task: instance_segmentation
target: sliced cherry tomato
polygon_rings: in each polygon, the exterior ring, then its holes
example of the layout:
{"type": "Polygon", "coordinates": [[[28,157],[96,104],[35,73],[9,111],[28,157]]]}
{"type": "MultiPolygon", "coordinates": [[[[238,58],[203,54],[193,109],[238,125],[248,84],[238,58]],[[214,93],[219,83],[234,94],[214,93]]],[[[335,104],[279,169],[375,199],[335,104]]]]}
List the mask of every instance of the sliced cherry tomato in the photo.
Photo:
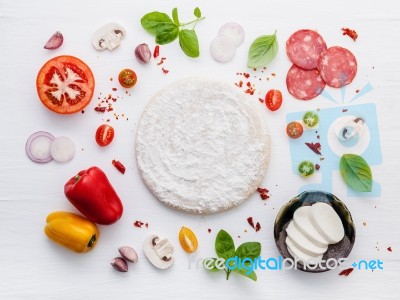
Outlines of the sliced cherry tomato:
{"type": "Polygon", "coordinates": [[[96,132],[95,139],[96,137],[96,141],[101,147],[109,145],[112,141],[114,137],[114,129],[110,125],[104,124],[100,126],[99,126],[96,132]]]}
{"type": "Polygon", "coordinates": [[[196,236],[192,230],[186,227],[182,227],[179,233],[179,240],[182,247],[186,252],[191,253],[192,253],[197,250],[198,246],[198,241],[196,236]]]}
{"type": "Polygon", "coordinates": [[[265,97],[265,101],[266,105],[269,110],[274,111],[278,110],[281,106],[282,102],[282,95],[280,91],[278,90],[272,89],[268,91],[265,97]]]}
{"type": "Polygon", "coordinates": [[[135,72],[133,70],[129,69],[123,69],[119,74],[118,79],[120,84],[125,88],[132,88],[137,82],[137,76],[135,72]]]}
{"type": "Polygon", "coordinates": [[[300,137],[303,133],[303,127],[301,123],[294,121],[292,122],[291,122],[287,125],[286,130],[288,136],[295,139],[300,137]]]}
{"type": "Polygon", "coordinates": [[[318,125],[319,121],[319,119],[318,114],[315,113],[311,111],[309,111],[305,113],[303,117],[303,123],[304,123],[306,127],[310,128],[314,128],[318,125]]]}
{"type": "Polygon", "coordinates": [[[94,76],[90,68],[81,60],[72,56],[63,55],[55,57],[44,64],[37,75],[36,84],[38,95],[42,103],[49,109],[60,114],[68,114],[75,113],[80,111],[89,104],[93,96],[95,84],[94,76]]]}

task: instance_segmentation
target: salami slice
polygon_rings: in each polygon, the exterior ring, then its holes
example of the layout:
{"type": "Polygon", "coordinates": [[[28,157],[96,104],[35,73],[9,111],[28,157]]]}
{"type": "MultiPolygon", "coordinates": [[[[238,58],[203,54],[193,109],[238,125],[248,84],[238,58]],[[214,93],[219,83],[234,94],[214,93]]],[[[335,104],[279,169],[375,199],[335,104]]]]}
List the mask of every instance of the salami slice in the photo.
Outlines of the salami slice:
{"type": "Polygon", "coordinates": [[[322,53],[318,64],[318,68],[324,81],[330,86],[340,88],[352,82],[357,72],[357,62],[355,57],[348,49],[337,46],[333,46],[326,50],[322,53]]]}
{"type": "Polygon", "coordinates": [[[290,36],[286,43],[286,52],[288,56],[292,63],[299,67],[304,69],[309,70],[317,68],[318,63],[319,59],[321,53],[327,49],[327,45],[321,35],[314,31],[306,29],[301,30],[297,31],[290,36]]]}
{"type": "Polygon", "coordinates": [[[296,98],[302,100],[309,100],[314,98],[321,94],[325,86],[325,83],[319,73],[318,69],[309,70],[305,70],[300,68],[293,64],[289,70],[287,74],[286,81],[287,88],[290,94],[296,98]]]}

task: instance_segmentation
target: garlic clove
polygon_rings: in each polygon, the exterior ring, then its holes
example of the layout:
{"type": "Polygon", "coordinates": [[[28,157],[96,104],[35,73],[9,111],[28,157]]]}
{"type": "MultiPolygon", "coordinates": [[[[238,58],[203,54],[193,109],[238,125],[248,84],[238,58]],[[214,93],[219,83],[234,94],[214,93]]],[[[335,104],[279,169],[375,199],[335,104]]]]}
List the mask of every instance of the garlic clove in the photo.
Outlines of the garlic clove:
{"type": "Polygon", "coordinates": [[[59,48],[62,45],[63,41],[63,36],[61,32],[57,31],[52,36],[47,42],[44,47],[46,49],[51,50],[59,48]]]}
{"type": "Polygon", "coordinates": [[[152,54],[147,44],[143,43],[142,43],[135,48],[135,53],[134,51],[135,56],[139,63],[146,64],[150,62],[152,54]]]}
{"type": "Polygon", "coordinates": [[[120,257],[117,257],[112,260],[111,264],[114,269],[120,272],[127,272],[128,270],[128,265],[124,258],[120,257]]]}
{"type": "Polygon", "coordinates": [[[133,263],[137,263],[138,261],[138,257],[137,252],[131,247],[127,246],[123,246],[118,249],[118,250],[122,257],[127,261],[133,263]]]}

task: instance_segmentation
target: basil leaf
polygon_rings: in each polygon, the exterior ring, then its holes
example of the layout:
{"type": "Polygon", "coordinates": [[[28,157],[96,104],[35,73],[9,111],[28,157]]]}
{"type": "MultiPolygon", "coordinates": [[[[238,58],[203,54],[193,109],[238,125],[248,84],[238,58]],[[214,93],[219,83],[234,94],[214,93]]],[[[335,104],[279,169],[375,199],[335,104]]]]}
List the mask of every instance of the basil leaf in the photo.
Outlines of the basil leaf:
{"type": "Polygon", "coordinates": [[[178,26],[180,26],[180,24],[178,16],[178,10],[175,6],[175,8],[173,8],[172,13],[173,22],[178,26]]]}
{"type": "Polygon", "coordinates": [[[185,54],[190,57],[194,58],[199,57],[199,45],[197,35],[195,31],[193,30],[184,29],[179,32],[179,42],[180,46],[185,54]]]}
{"type": "Polygon", "coordinates": [[[162,45],[170,43],[175,40],[178,36],[179,32],[179,29],[177,25],[173,23],[163,23],[165,24],[161,24],[157,27],[156,34],[156,43],[162,45]]]}
{"type": "Polygon", "coordinates": [[[238,257],[242,259],[247,258],[254,259],[260,256],[261,250],[261,244],[258,242],[245,242],[238,247],[235,253],[238,257]]]}
{"type": "Polygon", "coordinates": [[[194,10],[194,14],[197,18],[201,18],[201,12],[199,8],[200,7],[196,7],[194,10]]]}
{"type": "Polygon", "coordinates": [[[277,39],[276,34],[276,30],[273,35],[267,35],[261,36],[254,40],[250,47],[248,54],[248,59],[247,66],[250,68],[255,68],[264,67],[274,59],[277,53],[279,48],[277,39]]]}
{"type": "Polygon", "coordinates": [[[372,173],[370,168],[367,162],[360,156],[353,154],[344,154],[340,160],[340,171],[343,178],[347,185],[353,189],[360,192],[371,192],[372,188],[372,173]]]}
{"type": "Polygon", "coordinates": [[[257,276],[255,272],[253,271],[249,274],[245,274],[249,271],[244,269],[238,270],[240,269],[236,268],[232,270],[234,271],[233,272],[237,273],[253,280],[253,281],[257,281],[257,276]]]}
{"type": "Polygon", "coordinates": [[[141,24],[143,28],[147,31],[152,34],[156,34],[157,31],[160,25],[173,23],[173,22],[167,14],[155,11],[154,11],[143,16],[141,20],[141,24]]]}
{"type": "Polygon", "coordinates": [[[235,256],[235,249],[234,242],[231,236],[226,231],[222,230],[221,229],[217,235],[215,242],[215,249],[218,256],[227,260],[228,259],[235,256]]]}

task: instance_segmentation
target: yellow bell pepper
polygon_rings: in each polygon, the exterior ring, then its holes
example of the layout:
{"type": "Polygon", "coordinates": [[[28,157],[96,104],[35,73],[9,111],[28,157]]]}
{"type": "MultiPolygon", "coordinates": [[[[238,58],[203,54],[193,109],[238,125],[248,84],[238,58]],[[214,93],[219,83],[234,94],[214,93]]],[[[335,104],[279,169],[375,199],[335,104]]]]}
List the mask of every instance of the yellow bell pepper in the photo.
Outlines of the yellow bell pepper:
{"type": "Polygon", "coordinates": [[[47,236],[53,241],[69,249],[79,253],[84,253],[93,249],[96,244],[99,237],[99,231],[97,227],[94,223],[83,217],[73,213],[58,211],[49,214],[46,219],[46,225],[44,230],[47,236]]]}

